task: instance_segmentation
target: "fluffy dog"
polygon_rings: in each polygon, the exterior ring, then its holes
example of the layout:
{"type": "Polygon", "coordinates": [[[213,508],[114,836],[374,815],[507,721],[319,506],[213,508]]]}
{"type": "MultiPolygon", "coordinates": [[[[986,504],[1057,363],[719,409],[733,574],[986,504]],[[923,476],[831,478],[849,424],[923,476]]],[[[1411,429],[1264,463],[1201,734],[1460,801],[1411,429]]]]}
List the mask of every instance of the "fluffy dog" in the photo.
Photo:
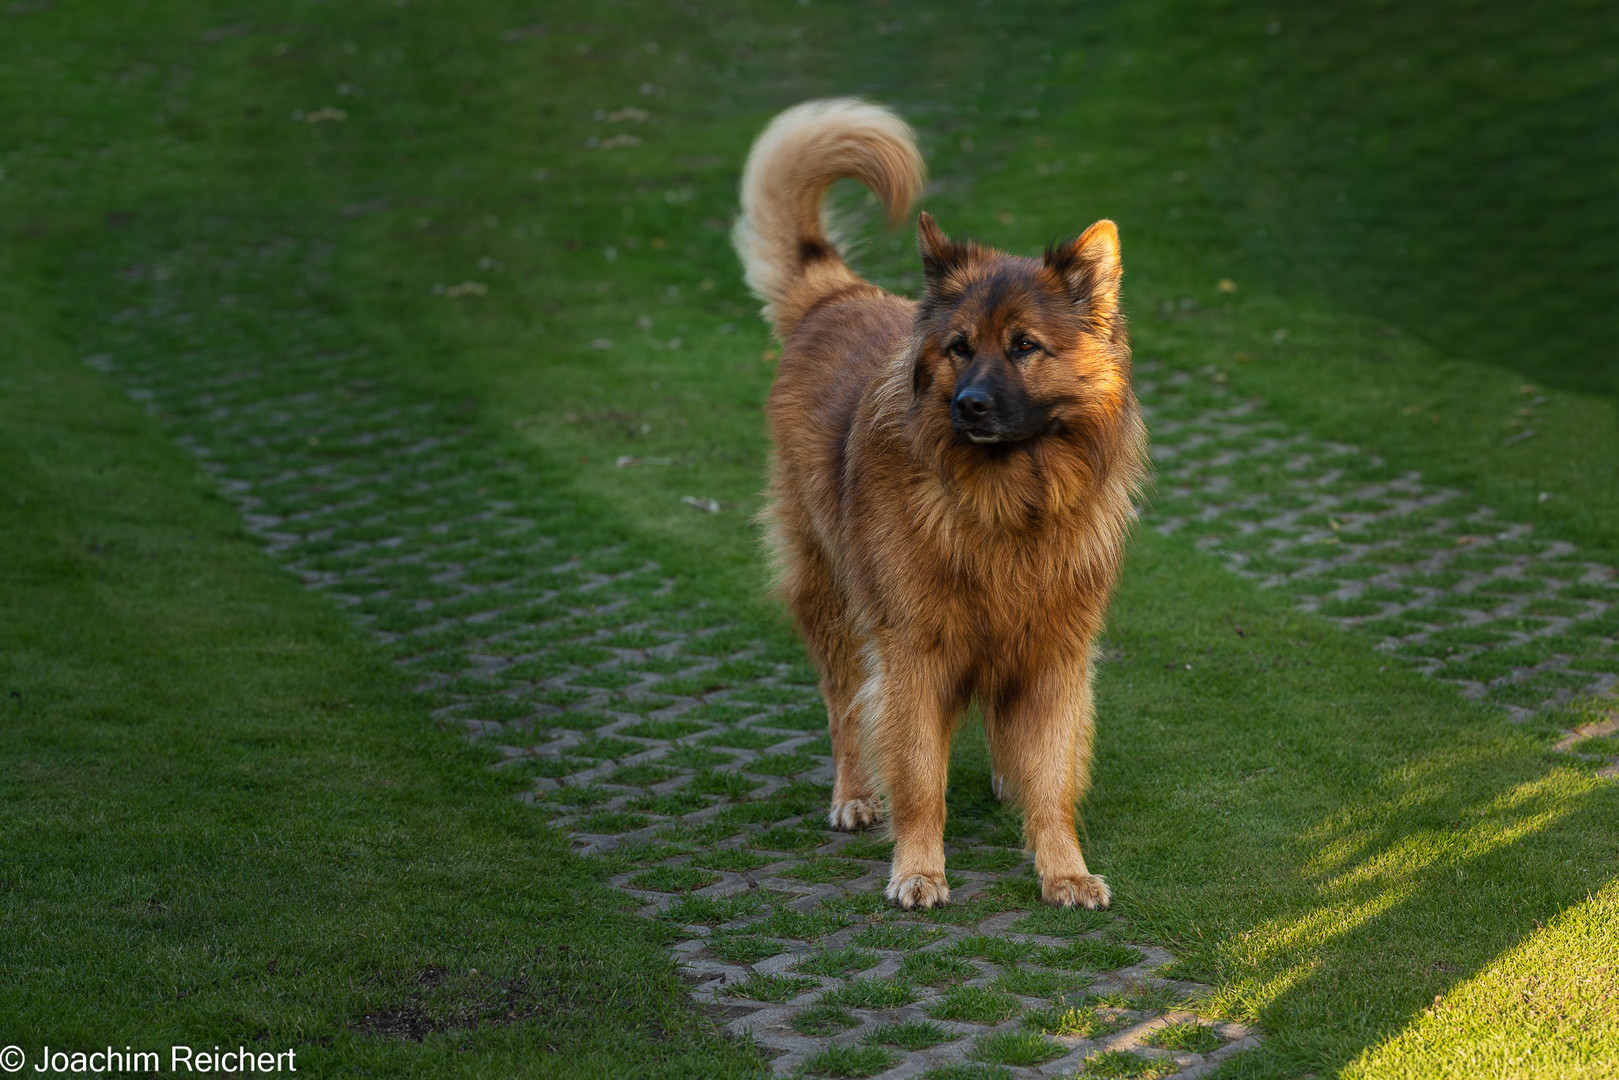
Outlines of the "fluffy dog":
{"type": "Polygon", "coordinates": [[[852,176],[871,188],[898,222],[920,193],[925,171],[911,129],[891,111],[855,99],[802,104],[778,116],[754,144],[744,172],[734,244],[783,348],[767,411],[775,446],[764,523],[782,591],[813,654],[829,716],[836,772],[829,818],[833,829],[861,829],[882,819],[884,795],[896,845],[886,897],[906,909],[947,902],[943,835],[949,742],[956,720],[976,698],[990,742],[997,796],[1018,802],[1046,902],[1097,908],[1111,901],[1105,880],[1088,872],[1076,837],[1074,808],[1087,789],[1093,730],[1091,661],[1146,471],[1145,434],[1130,379],[1129,343],[1120,305],[1121,256],[1115,224],[1098,220],[1078,238],[1030,259],[947,238],[926,212],[917,222],[926,289],[918,302],[895,296],[863,280],[846,265],[822,223],[822,200],[832,182],[852,176]]]}

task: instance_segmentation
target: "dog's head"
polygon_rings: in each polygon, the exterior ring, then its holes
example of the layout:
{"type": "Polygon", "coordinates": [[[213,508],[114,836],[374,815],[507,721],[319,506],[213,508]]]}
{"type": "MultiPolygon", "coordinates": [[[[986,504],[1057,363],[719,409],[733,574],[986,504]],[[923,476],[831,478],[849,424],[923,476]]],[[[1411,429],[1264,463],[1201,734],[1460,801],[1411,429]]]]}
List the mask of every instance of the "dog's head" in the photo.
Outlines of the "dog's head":
{"type": "Polygon", "coordinates": [[[1134,470],[1140,451],[1139,423],[1130,384],[1128,337],[1119,302],[1121,263],[1117,229],[1111,221],[1098,221],[1072,242],[1051,247],[1041,259],[1015,256],[946,238],[928,213],[919,218],[919,242],[927,289],[918,309],[912,407],[914,429],[942,472],[964,489],[996,485],[995,502],[1019,504],[1021,517],[1038,516],[1052,499],[1075,499],[1080,488],[1102,477],[1122,455],[1134,470]]]}

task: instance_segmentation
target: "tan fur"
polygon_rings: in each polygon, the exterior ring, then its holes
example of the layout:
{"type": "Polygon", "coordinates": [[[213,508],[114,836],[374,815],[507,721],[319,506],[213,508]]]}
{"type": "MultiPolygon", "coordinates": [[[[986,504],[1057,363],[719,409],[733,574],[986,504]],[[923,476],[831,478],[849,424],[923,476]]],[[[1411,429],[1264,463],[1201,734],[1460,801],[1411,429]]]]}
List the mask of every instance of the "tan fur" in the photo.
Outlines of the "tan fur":
{"type": "Polygon", "coordinates": [[[837,256],[824,224],[822,206],[826,190],[839,179],[855,177],[881,198],[892,222],[897,223],[919,195],[926,172],[910,127],[888,110],[853,99],[807,102],[781,113],[758,138],[746,166],[741,187],[741,214],[731,236],[743,263],[747,284],[766,304],[763,313],[783,339],[790,335],[808,306],[828,293],[864,283],[837,256]]]}
{"type": "Polygon", "coordinates": [[[856,175],[901,213],[920,185],[921,167],[908,127],[877,106],[845,101],[804,104],[778,117],[752,149],[743,184],[743,214],[734,235],[747,272],[784,344],[767,411],[775,445],[765,522],[780,584],[819,668],[837,767],[829,819],[835,829],[863,828],[882,817],[884,795],[896,845],[888,898],[906,908],[946,902],[943,837],[948,749],[954,724],[973,699],[983,709],[999,791],[1024,807],[1026,836],[1049,903],[1106,907],[1108,886],[1087,870],[1075,833],[1074,808],[1088,786],[1093,726],[1090,664],[1145,471],[1145,435],[1130,382],[1129,347],[1118,301],[1118,231],[1106,220],[1040,260],[949,241],[925,213],[918,226],[927,290],[919,303],[895,296],[859,279],[824,238],[818,206],[830,182],[856,175]],[[971,440],[951,417],[960,387],[993,370],[999,409],[1017,397],[1034,432],[988,446],[971,440]]]}

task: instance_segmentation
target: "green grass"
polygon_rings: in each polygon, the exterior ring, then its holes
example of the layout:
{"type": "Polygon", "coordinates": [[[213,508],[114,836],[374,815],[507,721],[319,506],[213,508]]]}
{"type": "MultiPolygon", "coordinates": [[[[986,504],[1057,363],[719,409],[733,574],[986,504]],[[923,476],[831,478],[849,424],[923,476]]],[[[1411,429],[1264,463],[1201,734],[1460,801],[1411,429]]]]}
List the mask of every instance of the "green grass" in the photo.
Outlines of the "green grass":
{"type": "Polygon", "coordinates": [[[1147,1058],[1124,1051],[1103,1051],[1087,1056],[1081,1074],[1087,1077],[1116,1078],[1132,1078],[1136,1080],[1153,1080],[1170,1075],[1177,1070],[1172,1058],[1147,1058]]]}
{"type": "MultiPolygon", "coordinates": [[[[760,850],[792,852],[801,856],[807,855],[828,842],[827,832],[819,828],[794,825],[788,825],[766,830],[754,836],[749,843],[760,850]]],[[[785,814],[780,811],[766,812],[755,817],[755,821],[767,821],[780,820],[785,814]]],[[[844,860],[836,860],[839,864],[844,860]]]]}
{"type": "Polygon", "coordinates": [[[1021,864],[1026,857],[1022,851],[1013,849],[979,848],[960,851],[951,854],[948,861],[951,869],[998,873],[1009,870],[1021,864]]]}
{"type": "Polygon", "coordinates": [[[936,986],[952,984],[979,975],[978,969],[964,960],[937,952],[913,952],[902,958],[899,975],[914,982],[936,986]]]}
{"type": "Polygon", "coordinates": [[[914,986],[901,979],[872,977],[863,979],[852,979],[824,995],[820,1002],[849,1008],[886,1009],[901,1007],[915,1001],[920,995],[914,986]]]}
{"type": "Polygon", "coordinates": [[[714,934],[705,941],[705,946],[708,951],[729,962],[746,964],[778,954],[783,951],[783,946],[765,935],[735,931],[714,934]]]}
{"type": "Polygon", "coordinates": [[[702,888],[722,880],[722,875],[683,864],[678,866],[660,867],[645,871],[630,878],[629,885],[634,888],[666,892],[687,892],[702,888]]]}
{"type": "Polygon", "coordinates": [[[685,896],[662,910],[662,918],[679,925],[695,924],[712,926],[732,921],[754,913],[760,908],[762,901],[757,894],[751,892],[725,896],[685,896]]]}
{"type": "Polygon", "coordinates": [[[794,1031],[807,1036],[829,1036],[859,1025],[860,1020],[847,1010],[836,1005],[822,1002],[797,1011],[789,1021],[794,1031]]]}
{"type": "Polygon", "coordinates": [[[774,1003],[786,1002],[819,985],[815,979],[781,975],[757,975],[743,982],[727,984],[723,992],[729,996],[774,1003]]]}
{"type": "Polygon", "coordinates": [[[868,872],[868,867],[861,863],[832,856],[816,856],[789,870],[783,871],[781,876],[806,883],[836,883],[850,880],[868,872]]]}
{"type": "Polygon", "coordinates": [[[950,951],[961,956],[974,956],[1002,965],[1015,965],[1026,958],[1033,956],[1039,951],[1039,947],[1029,942],[980,934],[975,934],[961,938],[950,947],[950,951]]]}
{"type": "Polygon", "coordinates": [[[790,754],[773,754],[761,756],[747,766],[749,771],[760,775],[783,776],[797,775],[814,767],[819,763],[813,754],[801,752],[790,754]]]}
{"type": "Polygon", "coordinates": [[[694,865],[709,869],[742,872],[754,870],[773,862],[772,857],[755,853],[740,847],[715,850],[694,855],[691,860],[694,865]]]}
{"type": "Polygon", "coordinates": [[[947,932],[933,927],[887,923],[878,923],[864,927],[851,938],[854,944],[871,948],[913,950],[941,939],[947,932]]]}
{"type": "Polygon", "coordinates": [[[996,1065],[973,1063],[953,1063],[948,1065],[937,1067],[922,1074],[924,1080],[1007,1080],[1013,1075],[1007,1068],[996,1065]]]}
{"type": "Polygon", "coordinates": [[[675,775],[674,770],[656,764],[642,764],[622,768],[607,777],[608,782],[621,785],[650,786],[668,779],[675,775]]]}
{"type": "Polygon", "coordinates": [[[877,837],[865,836],[858,836],[853,838],[839,849],[839,853],[847,857],[887,861],[891,859],[893,847],[892,842],[877,837]]]}
{"type": "Polygon", "coordinates": [[[868,1077],[884,1071],[898,1062],[897,1056],[879,1047],[863,1045],[830,1047],[813,1055],[804,1062],[803,1071],[812,1076],[839,1077],[868,1077]]]}
{"type": "Polygon", "coordinates": [[[907,1021],[900,1023],[885,1023],[874,1028],[863,1038],[864,1042],[889,1046],[910,1051],[924,1050],[960,1038],[958,1034],[927,1021],[907,1021]]]}
{"type": "MultiPolygon", "coordinates": [[[[1292,429],[1346,441],[1610,562],[1619,548],[1613,317],[1613,21],[1592,4],[1522,16],[1521,5],[1237,8],[1217,4],[1019,5],[903,13],[904,30],[876,35],[866,10],[743,5],[719,21],[634,2],[506,40],[532,13],[504,3],[258,7],[169,2],[137,8],[18,5],[0,17],[0,88],[12,106],[0,136],[0,303],[7,347],[0,368],[0,794],[0,1029],[61,1046],[125,1037],[297,1040],[312,1072],[745,1075],[765,1065],[686,1008],[658,923],[634,919],[558,832],[510,797],[524,778],[428,715],[474,693],[473,715],[504,722],[539,700],[571,710],[543,728],[590,732],[606,717],[580,697],[463,677],[470,601],[401,561],[385,583],[443,604],[438,613],[372,594],[351,609],[402,642],[382,646],[268,562],[199,461],[260,485],[290,470],[343,469],[373,452],[335,432],[238,431],[203,398],[249,380],[297,421],[299,394],[351,394],[353,419],[390,408],[451,448],[437,492],[480,510],[479,485],[542,523],[557,552],[625,578],[626,610],[604,613],[570,573],[510,609],[510,655],[551,650],[521,678],[608,660],[579,634],[699,611],[707,656],[762,642],[786,663],[803,662],[763,596],[753,525],[764,458],[758,410],[773,370],[724,236],[743,148],[778,107],[856,89],[900,106],[920,130],[938,186],[927,202],[946,228],[1028,252],[1105,214],[1122,223],[1137,354],[1252,398],[1292,429]],[[594,115],[636,102],[638,147],[589,145],[619,131],[594,115]],[[417,1017],[421,1043],[376,1032],[379,1015],[417,1017]],[[984,76],[985,49],[1019,56],[1017,80],[984,76]],[[133,404],[118,389],[145,380],[160,392],[133,404]],[[714,497],[720,513],[694,512],[679,495],[714,497]],[[673,465],[618,469],[629,453],[673,465]],[[291,120],[331,105],[345,120],[291,120]],[[472,279],[488,292],[433,292],[472,279]]],[[[1086,856],[1117,890],[1114,916],[1032,910],[1017,929],[1073,937],[1104,925],[1172,949],[1179,974],[1213,986],[1212,1009],[1262,1025],[1267,1041],[1234,1069],[1248,1075],[1478,1075],[1515,1060],[1529,1076],[1604,1075],[1619,1057],[1601,959],[1611,955],[1614,793],[1586,763],[1548,755],[1551,721],[1516,728],[1221,569],[1187,539],[1142,530],[1132,550],[1100,674],[1096,784],[1085,810],[1086,856]]],[[[989,803],[981,735],[961,738],[951,792],[951,833],[1016,848],[1016,824],[989,803]]],[[[380,483],[339,540],[306,539],[311,571],[340,568],[370,519],[419,497],[380,483]]],[[[484,556],[471,580],[506,583],[533,563],[460,518],[448,535],[484,556]]],[[[859,263],[884,284],[915,288],[910,236],[874,234],[859,263]]],[[[315,512],[338,496],[307,477],[272,496],[286,513],[315,512]]],[[[746,666],[719,676],[743,698],[794,698],[746,666]]],[[[585,740],[569,757],[616,761],[645,747],[610,734],[585,740]]],[[[691,746],[668,765],[722,765],[730,754],[691,746]]],[[[633,829],[647,816],[599,810],[589,828],[633,829]]],[[[706,719],[731,723],[761,710],[715,701],[706,719]]],[[[807,702],[789,726],[825,726],[807,702]]],[[[775,836],[807,851],[815,829],[775,836]]],[[[628,668],[584,676],[611,689],[628,668]]]]}
{"type": "Polygon", "coordinates": [[[876,965],[881,960],[877,954],[853,947],[845,947],[840,949],[826,950],[796,962],[795,970],[811,974],[831,976],[848,976],[876,965]]]}
{"type": "Polygon", "coordinates": [[[1190,1022],[1179,1022],[1168,1024],[1153,1031],[1143,1040],[1145,1044],[1166,1049],[1206,1054],[1224,1045],[1225,1040],[1208,1026],[1190,1022]]]}
{"type": "Polygon", "coordinates": [[[996,989],[1019,996],[1051,999],[1082,988],[1087,980],[1078,978],[1067,972],[1047,971],[1030,968],[1009,968],[1004,968],[991,985],[996,989]]]}
{"type": "Polygon", "coordinates": [[[844,926],[846,920],[832,913],[819,909],[807,912],[798,911],[778,906],[759,925],[760,929],[785,937],[808,942],[816,941],[844,926]]]}
{"type": "Polygon", "coordinates": [[[1067,1046],[1047,1039],[1037,1031],[1006,1031],[981,1038],[973,1047],[972,1056],[980,1061],[1009,1066],[1036,1066],[1064,1055],[1069,1051],[1067,1046]]]}
{"type": "Polygon", "coordinates": [[[1107,911],[1091,911],[1079,908],[1054,908],[1042,907],[1016,920],[1010,928],[1017,932],[1063,937],[1071,937],[1090,932],[1110,924],[1114,917],[1107,911]]]}
{"type": "Polygon", "coordinates": [[[1085,995],[1083,1004],[1148,1012],[1157,1012],[1188,1005],[1187,995],[1173,986],[1162,986],[1147,984],[1133,984],[1121,989],[1085,995]]]}
{"type": "Polygon", "coordinates": [[[1597,736],[1584,739],[1576,743],[1572,748],[1573,752],[1583,754],[1593,754],[1611,756],[1619,756],[1619,737],[1611,736],[1597,736]]]}
{"type": "Polygon", "coordinates": [[[1104,1017],[1095,1008],[1064,1005],[1054,1005],[1042,1010],[1036,1010],[1025,1013],[1022,1018],[1022,1026],[1051,1035],[1074,1036],[1085,1038],[1094,1038],[1113,1033],[1135,1022],[1127,1017],[1104,1017]]]}
{"type": "Polygon", "coordinates": [[[1020,1006],[1016,998],[1006,992],[986,987],[968,986],[956,986],[926,1007],[927,1013],[935,1019],[981,1023],[999,1023],[1016,1014],[1020,1006]]]}
{"type": "Polygon", "coordinates": [[[713,770],[701,770],[687,784],[685,789],[697,793],[721,795],[731,799],[740,799],[758,787],[757,783],[735,773],[713,770]]]}
{"type": "Polygon", "coordinates": [[[1144,958],[1139,949],[1117,943],[1092,939],[1080,939],[1061,946],[1042,949],[1035,957],[1037,962],[1048,966],[1099,971],[1110,971],[1136,964],[1144,958]]]}

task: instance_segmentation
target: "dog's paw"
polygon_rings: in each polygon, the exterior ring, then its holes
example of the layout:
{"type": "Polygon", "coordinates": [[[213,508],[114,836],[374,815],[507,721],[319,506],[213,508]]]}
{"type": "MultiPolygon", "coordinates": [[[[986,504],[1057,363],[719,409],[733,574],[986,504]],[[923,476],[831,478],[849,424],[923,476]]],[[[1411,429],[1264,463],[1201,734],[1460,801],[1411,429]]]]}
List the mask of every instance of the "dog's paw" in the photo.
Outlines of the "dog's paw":
{"type": "Polygon", "coordinates": [[[883,812],[880,802],[874,798],[869,799],[851,799],[840,802],[833,801],[828,816],[828,821],[831,828],[839,831],[857,831],[877,824],[882,820],[883,812]]]}
{"type": "Polygon", "coordinates": [[[891,880],[885,894],[888,900],[903,909],[910,910],[914,908],[927,909],[947,903],[949,899],[949,889],[942,873],[935,875],[912,875],[891,880]]]}
{"type": "Polygon", "coordinates": [[[991,778],[992,792],[997,801],[1004,801],[1004,786],[1002,777],[1000,773],[992,768],[991,778]]]}
{"type": "Polygon", "coordinates": [[[1101,876],[1087,874],[1052,878],[1042,881],[1042,895],[1046,903],[1062,907],[1080,907],[1093,910],[1109,907],[1111,897],[1110,890],[1101,876]]]}

